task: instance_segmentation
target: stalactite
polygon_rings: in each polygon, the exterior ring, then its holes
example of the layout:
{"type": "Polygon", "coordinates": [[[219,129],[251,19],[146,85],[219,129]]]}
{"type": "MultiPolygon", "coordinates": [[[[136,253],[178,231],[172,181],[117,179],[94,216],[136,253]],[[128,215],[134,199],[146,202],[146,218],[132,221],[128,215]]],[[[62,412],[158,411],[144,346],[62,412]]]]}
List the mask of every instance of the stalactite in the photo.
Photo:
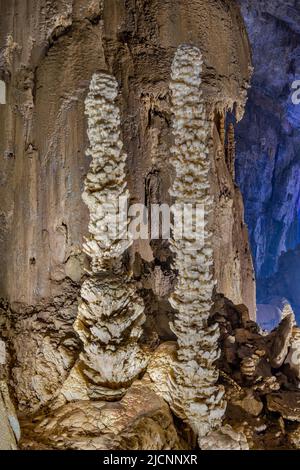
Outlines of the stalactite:
{"type": "Polygon", "coordinates": [[[139,296],[131,277],[122,263],[122,256],[132,242],[124,237],[128,225],[126,220],[120,233],[117,233],[117,222],[115,215],[118,211],[119,198],[129,199],[129,193],[126,188],[125,171],[126,156],[120,136],[120,113],[115,103],[118,87],[115,78],[105,74],[95,74],[92,79],[88,96],[86,100],[86,113],[88,117],[88,133],[91,146],[89,153],[92,158],[89,172],[86,178],[83,198],[90,211],[89,238],[84,245],[84,250],[91,260],[91,271],[81,290],[81,300],[75,327],[84,345],[84,349],[80,357],[79,367],[89,385],[90,395],[109,399],[119,397],[146,366],[146,357],[138,343],[142,333],[142,325],[145,321],[143,300],[139,296]]]}
{"type": "Polygon", "coordinates": [[[229,171],[232,176],[233,180],[235,180],[235,157],[236,153],[235,134],[234,126],[231,122],[228,127],[227,145],[226,152],[226,160],[227,166],[229,171]]]}
{"type": "Polygon", "coordinates": [[[218,344],[219,330],[217,324],[210,324],[209,320],[214,284],[211,272],[213,257],[211,245],[211,235],[207,227],[207,217],[213,208],[208,176],[210,168],[208,139],[210,134],[210,123],[206,117],[205,106],[201,90],[202,57],[198,48],[192,46],[184,45],[178,49],[173,62],[171,87],[174,119],[173,128],[175,144],[172,150],[172,160],[176,174],[171,193],[177,204],[201,204],[205,208],[206,222],[204,246],[201,239],[191,240],[185,237],[173,240],[171,248],[175,255],[174,268],[178,273],[177,285],[170,300],[172,307],[176,310],[174,322],[170,327],[176,335],[178,343],[177,358],[172,364],[169,376],[170,404],[174,412],[188,423],[198,437],[201,446],[201,438],[220,425],[225,409],[224,390],[216,384],[218,377],[218,372],[214,364],[219,356],[218,344]]]}

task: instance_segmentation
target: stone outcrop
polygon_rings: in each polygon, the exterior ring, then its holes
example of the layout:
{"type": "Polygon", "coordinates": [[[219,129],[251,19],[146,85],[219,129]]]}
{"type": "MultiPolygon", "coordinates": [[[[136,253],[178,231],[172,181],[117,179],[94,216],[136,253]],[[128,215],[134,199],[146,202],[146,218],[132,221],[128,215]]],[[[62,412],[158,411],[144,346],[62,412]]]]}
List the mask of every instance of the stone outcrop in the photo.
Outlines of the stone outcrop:
{"type": "Polygon", "coordinates": [[[0,381],[0,450],[17,450],[18,442],[20,438],[20,428],[17,416],[13,405],[10,399],[9,392],[6,384],[4,381],[0,381]]]}
{"type": "MultiPolygon", "coordinates": [[[[218,386],[224,387],[227,406],[221,426],[200,439],[201,449],[205,450],[290,449],[299,449],[299,378],[291,377],[291,372],[286,363],[293,346],[293,335],[290,339],[283,364],[271,367],[274,339],[276,344],[281,342],[284,322],[269,335],[263,334],[256,323],[250,320],[248,311],[242,306],[235,306],[224,297],[218,295],[214,300],[210,321],[218,323],[220,330],[220,345],[221,355],[217,364],[220,372],[218,386]],[[248,358],[254,366],[251,373],[245,373],[245,362],[248,358]]],[[[173,421],[168,404],[177,412],[185,406],[176,407],[171,403],[175,396],[174,388],[170,387],[170,373],[178,368],[178,345],[176,341],[163,342],[152,355],[146,373],[141,381],[134,381],[122,399],[112,403],[101,400],[78,399],[48,411],[46,416],[40,413],[34,414],[32,420],[21,420],[23,432],[21,443],[23,449],[100,449],[104,450],[135,449],[171,450],[195,448],[195,435],[188,423],[182,427],[180,420],[173,421]]]]}
{"type": "Polygon", "coordinates": [[[288,351],[291,344],[292,335],[294,323],[294,319],[292,315],[287,315],[281,322],[277,329],[274,335],[270,335],[272,339],[270,346],[270,363],[272,367],[276,368],[281,367],[287,355],[288,351]]]}
{"type": "Polygon", "coordinates": [[[234,431],[230,425],[226,425],[216,431],[213,431],[210,435],[201,439],[201,448],[204,450],[226,450],[230,451],[235,450],[250,450],[245,435],[242,433],[234,431]]]}
{"type": "Polygon", "coordinates": [[[270,411],[279,413],[282,417],[290,421],[295,421],[300,422],[300,396],[299,392],[289,391],[284,391],[273,394],[267,395],[267,406],[270,411]]]}
{"type": "Polygon", "coordinates": [[[64,450],[68,449],[77,450],[137,450],[141,449],[154,450],[181,450],[187,447],[187,443],[178,436],[168,405],[152,391],[147,382],[135,382],[126,395],[119,403],[108,403],[101,401],[77,401],[66,405],[58,409],[55,414],[51,414],[37,424],[34,428],[29,426],[26,429],[26,436],[21,443],[24,449],[55,449],[64,450]]]}
{"type": "Polygon", "coordinates": [[[225,397],[227,401],[227,407],[223,426],[230,425],[234,432],[238,432],[246,437],[246,442],[250,449],[292,449],[299,448],[296,425],[299,419],[299,380],[287,365],[287,360],[293,349],[293,340],[296,336],[291,317],[287,316],[275,330],[269,334],[263,333],[255,323],[251,321],[245,310],[238,308],[223,298],[218,297],[215,302],[212,313],[212,318],[219,323],[221,334],[221,357],[218,364],[220,369],[220,382],[225,386],[225,397]]]}
{"type": "Polygon", "coordinates": [[[6,316],[10,323],[6,326],[10,349],[14,352],[13,360],[10,364],[12,382],[19,410],[25,413],[31,413],[37,411],[40,407],[48,405],[50,401],[57,397],[75,362],[80,350],[80,342],[73,327],[77,312],[77,288],[67,285],[68,294],[55,298],[52,304],[40,303],[24,311],[23,307],[14,306],[14,310],[6,310],[1,314],[6,316]]]}
{"type": "Polygon", "coordinates": [[[15,408],[11,400],[10,393],[7,384],[7,360],[8,356],[6,350],[6,345],[4,341],[0,339],[0,450],[17,450],[19,441],[21,436],[21,432],[19,423],[15,408]]]}

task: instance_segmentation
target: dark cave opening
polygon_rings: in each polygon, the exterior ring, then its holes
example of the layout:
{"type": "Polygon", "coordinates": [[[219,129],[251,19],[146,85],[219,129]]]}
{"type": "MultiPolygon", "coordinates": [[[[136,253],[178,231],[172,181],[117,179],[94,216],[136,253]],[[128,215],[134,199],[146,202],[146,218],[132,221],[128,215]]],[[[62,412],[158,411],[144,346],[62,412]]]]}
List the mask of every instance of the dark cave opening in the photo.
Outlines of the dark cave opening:
{"type": "Polygon", "coordinates": [[[296,20],[300,13],[300,6],[287,7],[286,2],[261,2],[256,6],[247,0],[240,0],[242,12],[246,25],[252,49],[254,71],[244,118],[236,128],[237,145],[236,178],[244,197],[246,222],[248,226],[257,282],[258,321],[265,324],[269,322],[269,328],[276,326],[276,320],[272,316],[276,310],[282,309],[282,302],[289,302],[294,311],[298,324],[300,320],[300,221],[299,216],[300,198],[300,106],[292,99],[296,84],[300,76],[300,27],[296,20]]]}

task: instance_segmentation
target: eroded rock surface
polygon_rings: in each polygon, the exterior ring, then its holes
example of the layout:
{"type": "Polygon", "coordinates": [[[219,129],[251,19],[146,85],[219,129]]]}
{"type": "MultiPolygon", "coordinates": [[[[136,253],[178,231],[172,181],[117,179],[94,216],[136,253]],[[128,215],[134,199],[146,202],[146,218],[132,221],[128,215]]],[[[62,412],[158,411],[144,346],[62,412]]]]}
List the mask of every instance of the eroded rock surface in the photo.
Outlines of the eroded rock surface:
{"type": "Polygon", "coordinates": [[[20,438],[20,428],[17,416],[13,405],[10,399],[9,392],[6,384],[4,381],[0,381],[0,450],[17,450],[17,444],[20,438]]]}
{"type": "Polygon", "coordinates": [[[283,392],[279,392],[274,394],[267,395],[267,405],[269,410],[275,412],[279,413],[282,417],[290,421],[295,421],[300,422],[300,394],[293,391],[287,391],[283,392]]]}
{"type": "MultiPolygon", "coordinates": [[[[296,334],[290,316],[286,317],[272,333],[268,334],[261,331],[257,324],[251,321],[244,308],[234,306],[224,299],[218,298],[215,303],[212,315],[215,321],[219,322],[221,333],[221,346],[222,354],[219,362],[221,383],[225,386],[227,405],[224,424],[229,424],[233,429],[246,437],[247,444],[250,449],[274,449],[297,448],[297,431],[293,422],[298,422],[299,403],[299,381],[295,372],[291,375],[291,369],[287,365],[287,358],[291,357],[293,349],[293,339],[296,334]]],[[[293,366],[297,369],[299,357],[297,353],[293,358],[293,366]]]]}
{"type": "Polygon", "coordinates": [[[187,443],[178,436],[168,405],[152,391],[147,382],[135,382],[121,401],[114,403],[109,403],[102,401],[78,401],[66,405],[62,407],[35,426],[27,429],[27,434],[22,444],[24,448],[32,449],[36,448],[86,450],[137,450],[141,449],[156,450],[179,450],[187,447],[187,443]]]}
{"type": "Polygon", "coordinates": [[[0,339],[0,450],[17,450],[19,441],[21,436],[21,432],[19,423],[15,408],[11,400],[9,389],[7,384],[8,380],[7,373],[7,360],[8,356],[6,352],[6,345],[4,341],[0,339]]]}

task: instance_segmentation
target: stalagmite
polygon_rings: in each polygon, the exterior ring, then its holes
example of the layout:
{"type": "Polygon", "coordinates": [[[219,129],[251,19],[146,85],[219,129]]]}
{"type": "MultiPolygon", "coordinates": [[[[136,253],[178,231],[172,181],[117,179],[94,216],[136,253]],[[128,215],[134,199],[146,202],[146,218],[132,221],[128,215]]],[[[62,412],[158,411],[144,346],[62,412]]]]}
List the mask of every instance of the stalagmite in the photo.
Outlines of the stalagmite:
{"type": "Polygon", "coordinates": [[[115,102],[118,86],[114,78],[106,74],[95,74],[92,79],[88,96],[86,100],[86,113],[88,117],[88,133],[91,147],[89,153],[92,159],[89,173],[86,178],[83,198],[90,211],[89,238],[84,245],[84,250],[91,260],[91,272],[82,287],[78,316],[75,323],[75,328],[83,343],[84,349],[80,357],[79,369],[88,383],[88,396],[112,399],[120,396],[145,367],[146,357],[138,343],[142,333],[141,326],[145,321],[143,300],[139,296],[129,273],[122,264],[122,255],[132,243],[126,235],[128,222],[125,220],[120,232],[118,232],[116,214],[120,216],[118,206],[120,198],[128,200],[129,194],[126,188],[125,169],[126,156],[120,136],[120,114],[115,102]]]}
{"type": "MultiPolygon", "coordinates": [[[[210,124],[206,117],[205,106],[200,87],[201,83],[202,59],[201,53],[196,47],[184,45],[177,50],[172,67],[172,77],[171,86],[174,118],[173,127],[175,142],[172,152],[172,161],[176,174],[171,193],[177,204],[202,204],[206,215],[204,243],[197,237],[193,240],[184,235],[182,239],[173,239],[171,248],[175,255],[174,268],[178,273],[177,285],[170,301],[176,312],[171,328],[177,337],[178,347],[175,360],[170,360],[168,383],[168,393],[163,386],[162,393],[175,413],[189,424],[198,437],[201,447],[201,438],[220,425],[225,411],[224,392],[223,388],[216,385],[219,373],[213,363],[219,358],[218,342],[219,332],[216,324],[209,324],[209,320],[214,284],[211,272],[212,262],[211,235],[207,228],[207,217],[212,207],[212,200],[209,193],[208,175],[210,170],[208,141],[210,132],[210,124]]],[[[150,376],[155,382],[158,377],[156,372],[150,369],[150,376]]],[[[156,383],[156,390],[161,387],[156,383]]]]}

